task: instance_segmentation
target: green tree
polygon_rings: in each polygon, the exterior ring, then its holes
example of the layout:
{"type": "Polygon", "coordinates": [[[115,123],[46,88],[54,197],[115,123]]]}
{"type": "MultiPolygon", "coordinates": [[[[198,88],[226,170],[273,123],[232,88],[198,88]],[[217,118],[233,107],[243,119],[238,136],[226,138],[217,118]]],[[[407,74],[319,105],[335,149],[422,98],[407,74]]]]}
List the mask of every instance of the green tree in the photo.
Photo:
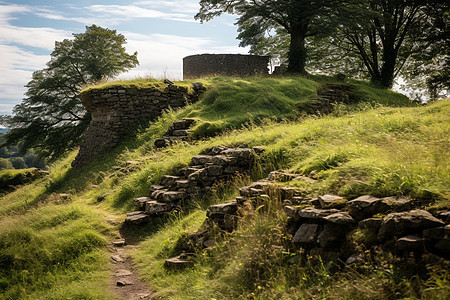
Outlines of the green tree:
{"type": "Polygon", "coordinates": [[[12,164],[8,159],[4,158],[1,158],[0,156],[0,170],[9,169],[14,169],[13,165],[12,164]]]}
{"type": "Polygon", "coordinates": [[[442,1],[408,0],[357,0],[342,9],[339,19],[341,26],[337,28],[336,36],[341,37],[332,41],[336,44],[340,43],[347,53],[356,53],[364,65],[372,81],[382,87],[388,88],[392,87],[394,80],[413,55],[429,52],[433,45],[427,38],[435,35],[435,27],[432,21],[433,17],[429,13],[429,7],[444,5],[442,1]]]}
{"type": "Polygon", "coordinates": [[[126,53],[123,45],[127,42],[125,37],[113,30],[93,25],[86,27],[85,33],[73,34],[74,38],[55,43],[55,48],[45,69],[33,72],[32,80],[26,85],[28,89],[22,103],[13,108],[13,116],[2,117],[1,123],[11,129],[5,136],[7,145],[17,144],[20,140],[23,152],[31,148],[35,148],[39,155],[48,159],[54,159],[70,149],[80,144],[82,135],[92,118],[82,105],[79,94],[82,87],[106,78],[110,78],[138,65],[137,52],[131,55],[126,53]]]}
{"type": "Polygon", "coordinates": [[[200,12],[194,17],[203,21],[207,21],[224,13],[235,14],[239,16],[237,22],[239,34],[238,37],[241,41],[240,46],[252,46],[254,51],[263,44],[268,33],[281,28],[287,32],[289,36],[288,67],[288,72],[302,74],[306,73],[305,68],[307,56],[306,45],[306,38],[328,29],[327,17],[332,15],[337,2],[333,0],[255,0],[248,1],[244,0],[200,0],[200,12]]]}

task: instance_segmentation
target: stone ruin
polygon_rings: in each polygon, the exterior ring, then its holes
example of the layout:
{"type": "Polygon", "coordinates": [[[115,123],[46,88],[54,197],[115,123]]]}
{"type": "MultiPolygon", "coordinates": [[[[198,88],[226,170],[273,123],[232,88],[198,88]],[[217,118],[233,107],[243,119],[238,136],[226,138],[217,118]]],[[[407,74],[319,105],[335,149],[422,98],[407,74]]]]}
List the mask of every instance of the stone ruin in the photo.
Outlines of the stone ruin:
{"type": "Polygon", "coordinates": [[[141,210],[128,213],[125,222],[131,224],[139,224],[148,222],[153,218],[157,218],[178,208],[194,197],[203,195],[208,192],[215,183],[222,181],[226,181],[237,173],[245,173],[250,169],[254,159],[255,153],[255,149],[245,148],[230,148],[223,146],[217,146],[208,150],[205,154],[192,157],[191,162],[188,166],[181,169],[177,175],[165,175],[161,178],[160,185],[151,185],[149,196],[140,197],[133,200],[141,210]]]}
{"type": "Polygon", "coordinates": [[[91,113],[92,119],[88,129],[85,133],[84,141],[80,148],[79,152],[72,165],[76,167],[84,165],[90,159],[101,151],[111,149],[115,147],[127,136],[135,131],[139,125],[144,124],[154,120],[169,108],[175,109],[184,107],[186,104],[196,102],[205,89],[201,83],[197,82],[192,84],[192,91],[185,87],[175,85],[166,79],[165,83],[168,85],[163,88],[153,87],[144,88],[115,86],[102,89],[92,89],[81,93],[81,98],[83,106],[91,113]]]}
{"type": "Polygon", "coordinates": [[[181,142],[186,142],[190,140],[190,135],[193,131],[189,129],[195,124],[196,120],[192,119],[185,118],[185,119],[174,121],[162,138],[156,139],[154,142],[155,147],[158,148],[168,147],[174,143],[181,142]]]}
{"type": "Polygon", "coordinates": [[[226,76],[237,76],[241,77],[259,75],[268,75],[269,56],[232,54],[203,54],[199,55],[193,55],[183,58],[183,79],[194,78],[199,78],[209,76],[215,76],[219,75],[226,76]]]}
{"type": "Polygon", "coordinates": [[[180,256],[167,259],[165,267],[177,269],[192,265],[194,254],[201,250],[215,245],[216,228],[225,232],[231,232],[237,228],[239,220],[247,209],[254,209],[263,203],[267,203],[274,194],[284,203],[283,209],[288,217],[285,233],[290,238],[294,248],[302,248],[311,252],[320,253],[349,264],[362,262],[363,259],[350,243],[348,238],[357,230],[362,230],[366,238],[363,243],[366,248],[377,246],[400,255],[413,253],[417,258],[424,254],[450,259],[450,211],[444,210],[431,213],[420,207],[421,203],[406,197],[390,197],[380,198],[369,195],[364,195],[349,201],[337,195],[324,195],[312,198],[301,197],[296,189],[288,186],[281,186],[277,183],[295,180],[304,180],[312,182],[312,179],[296,174],[274,171],[265,179],[239,189],[240,195],[232,202],[210,206],[206,214],[207,218],[199,231],[183,236],[177,243],[177,248],[184,253],[180,256]]]}

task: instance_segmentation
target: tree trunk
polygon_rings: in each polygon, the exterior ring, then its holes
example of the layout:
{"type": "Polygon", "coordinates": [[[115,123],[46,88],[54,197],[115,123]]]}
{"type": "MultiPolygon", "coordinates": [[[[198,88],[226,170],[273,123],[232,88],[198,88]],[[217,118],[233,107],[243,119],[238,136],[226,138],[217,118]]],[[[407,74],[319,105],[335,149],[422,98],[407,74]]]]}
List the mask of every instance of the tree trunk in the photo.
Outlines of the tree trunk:
{"type": "Polygon", "coordinates": [[[308,26],[304,24],[293,24],[290,34],[291,39],[290,43],[289,54],[289,63],[287,71],[288,73],[299,74],[306,74],[305,68],[306,62],[306,55],[305,40],[308,26]]]}
{"type": "Polygon", "coordinates": [[[383,56],[381,69],[378,73],[378,76],[372,76],[371,81],[376,84],[382,88],[386,88],[387,89],[392,88],[394,80],[395,66],[397,57],[395,49],[392,47],[385,47],[383,52],[383,56]]]}

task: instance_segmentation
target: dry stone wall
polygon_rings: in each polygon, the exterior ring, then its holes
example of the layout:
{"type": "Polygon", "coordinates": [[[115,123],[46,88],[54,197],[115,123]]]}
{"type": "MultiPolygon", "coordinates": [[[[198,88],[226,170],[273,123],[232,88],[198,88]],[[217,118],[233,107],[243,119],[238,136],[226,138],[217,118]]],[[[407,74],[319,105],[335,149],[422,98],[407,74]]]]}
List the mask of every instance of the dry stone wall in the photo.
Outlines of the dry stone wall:
{"type": "Polygon", "coordinates": [[[91,113],[92,119],[89,127],[85,134],[85,139],[76,158],[72,164],[75,167],[82,165],[97,153],[103,150],[110,149],[118,145],[123,138],[133,132],[139,125],[156,119],[164,111],[170,107],[176,109],[184,106],[188,103],[198,100],[199,95],[204,89],[200,83],[194,83],[194,93],[189,93],[188,88],[169,84],[163,89],[155,87],[146,88],[128,87],[123,87],[119,86],[102,89],[95,89],[84,92],[81,95],[82,104],[91,113]]]}
{"type": "Polygon", "coordinates": [[[202,54],[200,55],[196,55],[188,56],[183,59],[183,75],[184,79],[191,78],[196,78],[214,75],[237,76],[242,76],[240,77],[255,75],[268,74],[268,69],[269,57],[266,56],[231,54],[202,54]]]}

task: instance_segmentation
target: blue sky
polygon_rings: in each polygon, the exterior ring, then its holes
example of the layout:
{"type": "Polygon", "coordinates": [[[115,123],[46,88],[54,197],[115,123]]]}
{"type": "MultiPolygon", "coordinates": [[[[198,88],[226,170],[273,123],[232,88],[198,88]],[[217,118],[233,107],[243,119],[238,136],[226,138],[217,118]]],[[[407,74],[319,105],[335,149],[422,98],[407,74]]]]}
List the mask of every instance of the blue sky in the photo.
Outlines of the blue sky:
{"type": "Polygon", "coordinates": [[[80,33],[85,31],[85,27],[94,24],[116,30],[127,38],[127,53],[138,51],[140,66],[121,76],[121,78],[151,77],[158,78],[165,76],[172,79],[182,79],[182,58],[188,55],[206,53],[247,53],[248,49],[238,47],[237,27],[233,25],[236,17],[225,15],[203,24],[193,18],[199,9],[198,0],[179,0],[93,1],[81,0],[77,1],[51,0],[28,1],[24,0],[4,1],[0,0],[0,114],[10,114],[14,105],[20,103],[26,90],[24,86],[30,81],[32,72],[44,68],[54,47],[54,42],[70,38],[72,33],[80,33]]]}

